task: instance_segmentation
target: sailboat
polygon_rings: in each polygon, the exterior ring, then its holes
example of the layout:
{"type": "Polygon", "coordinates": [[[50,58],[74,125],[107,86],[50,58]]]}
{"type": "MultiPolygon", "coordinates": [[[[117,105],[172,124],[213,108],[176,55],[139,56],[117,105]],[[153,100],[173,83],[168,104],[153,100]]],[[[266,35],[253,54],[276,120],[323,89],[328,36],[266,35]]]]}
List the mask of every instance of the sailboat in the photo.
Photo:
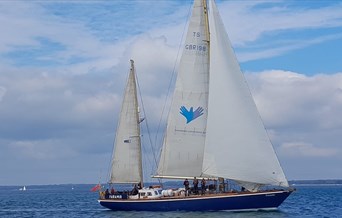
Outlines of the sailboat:
{"type": "MultiPolygon", "coordinates": [[[[162,211],[172,211],[176,210],[191,211],[204,211],[227,210],[231,211],[275,209],[294,191],[289,185],[266,131],[238,62],[235,55],[216,6],[214,0],[195,0],[192,11],[182,56],[179,65],[175,87],[159,162],[154,178],[185,180],[204,180],[214,185],[205,187],[205,193],[201,195],[190,191],[190,195],[184,194],[184,188],[165,191],[158,187],[139,188],[136,193],[115,193],[99,200],[101,205],[113,210],[162,211]],[[231,181],[242,190],[231,190],[228,186],[231,181]]],[[[128,101],[128,95],[134,95],[134,76],[130,75],[126,91],[116,138],[116,146],[110,182],[115,183],[138,183],[142,182],[141,154],[138,109],[136,97],[132,97],[128,101]],[[116,152],[122,152],[127,156],[121,156],[116,152]],[[127,127],[132,128],[129,133],[127,127]]]]}

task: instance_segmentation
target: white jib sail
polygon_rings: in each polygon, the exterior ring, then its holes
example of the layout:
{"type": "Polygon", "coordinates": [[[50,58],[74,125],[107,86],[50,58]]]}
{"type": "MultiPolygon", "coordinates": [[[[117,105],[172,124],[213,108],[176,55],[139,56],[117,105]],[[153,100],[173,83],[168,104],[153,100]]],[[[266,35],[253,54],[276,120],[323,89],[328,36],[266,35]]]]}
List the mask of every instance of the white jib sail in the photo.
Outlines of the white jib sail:
{"type": "Polygon", "coordinates": [[[164,142],[156,177],[164,177],[175,178],[199,176],[201,174],[203,159],[203,153],[206,130],[207,107],[208,91],[208,74],[209,70],[208,55],[208,37],[206,29],[206,25],[207,21],[204,15],[204,10],[203,1],[195,1],[189,25],[183,52],[180,63],[172,103],[168,119],[166,134],[164,138],[164,142]]]}
{"type": "Polygon", "coordinates": [[[136,82],[134,64],[131,59],[131,67],[124,96],[115,139],[113,154],[112,164],[110,176],[110,183],[135,183],[142,182],[142,170],[141,147],[140,130],[139,121],[138,106],[136,82]]]}
{"type": "Polygon", "coordinates": [[[217,9],[214,1],[210,1],[209,15],[210,33],[210,74],[208,116],[204,156],[203,171],[204,175],[233,179],[241,184],[245,183],[265,184],[278,185],[287,187],[288,183],[274,151],[258,112],[245,79],[241,71],[238,63],[217,9]]]}

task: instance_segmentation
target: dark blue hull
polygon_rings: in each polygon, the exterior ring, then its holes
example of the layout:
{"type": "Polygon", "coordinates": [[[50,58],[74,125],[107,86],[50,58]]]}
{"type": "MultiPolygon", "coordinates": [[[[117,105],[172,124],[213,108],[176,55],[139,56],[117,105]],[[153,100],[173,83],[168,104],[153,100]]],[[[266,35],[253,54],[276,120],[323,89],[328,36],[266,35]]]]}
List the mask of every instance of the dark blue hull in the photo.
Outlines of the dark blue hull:
{"type": "Polygon", "coordinates": [[[185,211],[206,211],[229,210],[235,211],[269,209],[276,209],[291,193],[291,191],[271,191],[273,192],[251,193],[228,195],[209,195],[201,197],[172,198],[166,198],[151,200],[153,199],[143,200],[99,200],[99,203],[103,206],[112,210],[119,211],[174,211],[178,210],[185,211]]]}

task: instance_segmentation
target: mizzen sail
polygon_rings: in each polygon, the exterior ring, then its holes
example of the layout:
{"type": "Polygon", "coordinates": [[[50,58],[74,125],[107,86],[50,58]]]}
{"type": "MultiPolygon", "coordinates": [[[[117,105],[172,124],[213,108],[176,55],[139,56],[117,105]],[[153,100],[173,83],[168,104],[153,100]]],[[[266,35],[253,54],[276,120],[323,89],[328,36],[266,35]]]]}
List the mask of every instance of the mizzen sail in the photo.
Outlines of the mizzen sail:
{"type": "Polygon", "coordinates": [[[117,128],[110,173],[110,183],[137,183],[143,181],[141,151],[141,144],[139,120],[137,92],[134,63],[131,59],[131,67],[126,87],[117,128]]]}

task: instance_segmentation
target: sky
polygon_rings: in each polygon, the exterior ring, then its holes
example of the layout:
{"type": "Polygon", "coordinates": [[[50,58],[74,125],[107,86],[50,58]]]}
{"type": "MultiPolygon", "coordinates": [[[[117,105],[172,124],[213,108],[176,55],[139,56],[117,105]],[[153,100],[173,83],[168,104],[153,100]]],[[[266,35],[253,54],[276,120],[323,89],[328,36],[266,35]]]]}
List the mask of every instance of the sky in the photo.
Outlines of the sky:
{"type": "MultiPolygon", "coordinates": [[[[144,126],[143,150],[148,151],[153,147],[157,151],[161,146],[161,136],[165,128],[167,106],[170,98],[169,92],[180,55],[183,35],[192,2],[187,0],[161,1],[152,0],[112,1],[3,1],[0,6],[0,185],[18,185],[88,183],[106,182],[115,133],[123,92],[129,69],[130,59],[134,59],[143,100],[148,129],[144,126]]],[[[217,5],[236,54],[280,162],[288,179],[342,179],[342,18],[342,1],[281,1],[261,0],[255,1],[217,0],[217,5]]],[[[144,175],[153,174],[153,161],[143,159],[146,166],[144,175]]]]}

